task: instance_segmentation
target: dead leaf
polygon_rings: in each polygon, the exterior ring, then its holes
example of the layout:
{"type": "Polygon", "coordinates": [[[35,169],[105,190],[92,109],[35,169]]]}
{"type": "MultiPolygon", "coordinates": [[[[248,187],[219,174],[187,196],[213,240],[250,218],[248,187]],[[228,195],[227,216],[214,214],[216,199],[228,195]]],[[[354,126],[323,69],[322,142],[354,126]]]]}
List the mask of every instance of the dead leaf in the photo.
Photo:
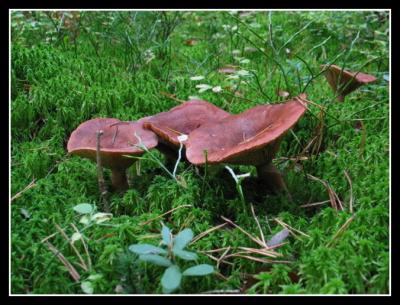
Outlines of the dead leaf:
{"type": "Polygon", "coordinates": [[[198,41],[193,39],[189,39],[185,41],[184,44],[188,46],[193,46],[197,44],[198,42],[198,41]]]}
{"type": "Polygon", "coordinates": [[[278,90],[278,96],[282,97],[286,97],[285,98],[289,96],[290,94],[289,92],[282,90],[278,90]]]}
{"type": "Polygon", "coordinates": [[[237,66],[229,65],[222,67],[218,69],[218,72],[224,74],[232,74],[236,72],[237,70],[237,66]]]}

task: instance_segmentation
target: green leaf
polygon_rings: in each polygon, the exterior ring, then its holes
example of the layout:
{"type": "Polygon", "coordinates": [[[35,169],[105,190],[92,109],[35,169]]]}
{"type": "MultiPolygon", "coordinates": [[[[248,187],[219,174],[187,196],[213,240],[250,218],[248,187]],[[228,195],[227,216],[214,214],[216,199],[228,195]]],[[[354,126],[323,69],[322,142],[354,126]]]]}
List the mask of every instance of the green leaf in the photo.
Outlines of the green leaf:
{"type": "Polygon", "coordinates": [[[89,281],[84,281],[81,283],[81,287],[84,293],[89,294],[93,294],[94,289],[93,288],[92,283],[89,281]]]}
{"type": "Polygon", "coordinates": [[[162,228],[161,233],[163,242],[165,245],[169,245],[171,242],[171,232],[169,228],[163,224],[162,223],[162,228]]]}
{"type": "Polygon", "coordinates": [[[196,260],[198,257],[196,253],[183,250],[177,249],[173,249],[173,253],[177,256],[185,260],[196,260]]]}
{"type": "Polygon", "coordinates": [[[166,254],[167,252],[167,251],[161,248],[148,244],[134,244],[129,246],[129,250],[137,254],[166,254]]]}
{"type": "Polygon", "coordinates": [[[187,269],[183,272],[184,277],[185,276],[202,276],[210,274],[214,272],[214,267],[208,264],[201,264],[187,269]]]}
{"type": "Polygon", "coordinates": [[[172,248],[181,250],[192,240],[193,236],[193,231],[190,229],[184,229],[184,230],[177,234],[174,239],[174,247],[172,248]]]}
{"type": "Polygon", "coordinates": [[[72,208],[75,210],[75,211],[81,214],[88,214],[92,212],[94,210],[92,205],[87,203],[81,203],[83,204],[79,204],[72,208]]]}
{"type": "Polygon", "coordinates": [[[152,263],[156,265],[169,267],[172,264],[170,260],[166,258],[159,255],[151,254],[142,254],[144,255],[140,255],[139,258],[140,260],[152,263]]]}
{"type": "Polygon", "coordinates": [[[179,267],[175,265],[172,265],[166,269],[161,279],[161,283],[164,290],[164,292],[169,293],[179,288],[181,281],[182,275],[179,269],[179,267]]]}

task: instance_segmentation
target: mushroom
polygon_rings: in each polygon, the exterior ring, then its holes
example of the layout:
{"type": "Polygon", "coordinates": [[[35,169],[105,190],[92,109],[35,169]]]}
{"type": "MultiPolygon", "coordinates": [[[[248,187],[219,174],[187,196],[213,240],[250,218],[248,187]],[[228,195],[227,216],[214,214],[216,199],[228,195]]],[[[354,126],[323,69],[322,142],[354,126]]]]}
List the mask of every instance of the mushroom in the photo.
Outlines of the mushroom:
{"type": "Polygon", "coordinates": [[[272,164],[272,160],[277,152],[284,134],[301,118],[307,108],[307,100],[305,100],[305,93],[287,102],[279,104],[261,105],[250,109],[240,114],[235,115],[231,115],[216,122],[207,123],[190,133],[186,144],[186,156],[189,162],[196,165],[202,165],[206,163],[204,151],[207,151],[207,164],[213,164],[224,163],[256,166],[258,175],[266,184],[268,188],[275,192],[283,190],[287,190],[284,181],[276,167],[272,164]]]}
{"type": "Polygon", "coordinates": [[[126,169],[132,165],[136,160],[125,156],[126,155],[137,156],[142,155],[144,151],[135,146],[139,141],[135,134],[139,137],[144,145],[149,149],[155,147],[158,143],[156,135],[152,132],[142,128],[142,122],[125,122],[112,118],[97,118],[85,122],[78,126],[72,133],[68,142],[67,148],[69,153],[90,159],[96,162],[96,148],[97,140],[96,136],[98,131],[102,130],[103,132],[100,143],[100,150],[101,162],[104,167],[111,169],[111,179],[114,190],[124,190],[128,188],[126,169]]]}
{"type": "Polygon", "coordinates": [[[217,121],[230,115],[229,113],[208,102],[200,100],[190,100],[165,112],[163,112],[143,120],[143,127],[152,131],[159,136],[159,145],[157,148],[166,155],[169,160],[173,160],[176,159],[176,152],[182,146],[178,138],[180,135],[187,135],[191,132],[205,123],[210,122],[217,121]]]}
{"type": "Polygon", "coordinates": [[[340,67],[336,65],[321,65],[321,69],[326,69],[325,76],[329,84],[335,92],[339,94],[337,98],[339,102],[343,102],[346,95],[347,95],[354,91],[362,85],[374,82],[378,79],[374,76],[359,72],[353,72],[345,70],[340,67]]]}

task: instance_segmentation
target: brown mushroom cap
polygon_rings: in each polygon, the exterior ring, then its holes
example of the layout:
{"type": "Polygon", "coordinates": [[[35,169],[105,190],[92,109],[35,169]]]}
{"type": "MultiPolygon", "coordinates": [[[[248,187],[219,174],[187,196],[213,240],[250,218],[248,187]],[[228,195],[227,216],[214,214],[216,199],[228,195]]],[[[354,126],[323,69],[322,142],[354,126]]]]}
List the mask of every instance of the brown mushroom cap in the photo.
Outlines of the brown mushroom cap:
{"type": "Polygon", "coordinates": [[[271,161],[279,147],[280,141],[282,137],[300,118],[305,113],[307,101],[303,99],[304,95],[287,102],[279,104],[265,105],[257,106],[237,115],[231,115],[215,123],[207,123],[190,133],[186,145],[186,157],[192,163],[198,165],[206,163],[204,152],[207,149],[207,162],[211,164],[216,163],[227,163],[238,164],[259,165],[271,161]]]}
{"type": "Polygon", "coordinates": [[[135,162],[135,159],[125,157],[124,155],[142,155],[144,151],[132,145],[138,144],[138,140],[135,136],[135,132],[141,139],[144,145],[150,149],[156,146],[158,142],[157,137],[153,132],[146,130],[142,128],[142,122],[123,122],[117,119],[111,118],[97,118],[85,122],[78,126],[76,130],[72,132],[67,147],[69,153],[78,155],[96,161],[96,146],[97,140],[96,136],[98,130],[103,130],[103,134],[100,141],[100,149],[102,164],[105,167],[112,169],[126,169],[135,162]]]}
{"type": "MultiPolygon", "coordinates": [[[[326,71],[325,70],[325,75],[329,84],[335,91],[339,90],[341,95],[344,96],[352,92],[364,84],[374,82],[378,79],[371,75],[359,72],[352,72],[344,69],[342,73],[342,68],[336,65],[330,65],[326,71]]],[[[326,69],[327,65],[321,65],[321,69],[326,69]]]]}
{"type": "Polygon", "coordinates": [[[143,121],[144,128],[150,129],[168,144],[174,147],[179,147],[180,143],[177,137],[183,134],[188,134],[205,123],[219,120],[230,115],[229,113],[208,102],[200,100],[191,100],[177,106],[166,112],[163,112],[153,116],[148,119],[143,121]]]}

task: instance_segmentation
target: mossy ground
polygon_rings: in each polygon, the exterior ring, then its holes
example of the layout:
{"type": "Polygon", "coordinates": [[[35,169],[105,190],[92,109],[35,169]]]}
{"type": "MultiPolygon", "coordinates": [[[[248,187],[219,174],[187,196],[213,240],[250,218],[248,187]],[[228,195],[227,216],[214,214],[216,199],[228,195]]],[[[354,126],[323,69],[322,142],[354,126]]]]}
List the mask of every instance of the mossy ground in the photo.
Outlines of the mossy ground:
{"type": "MultiPolygon", "coordinates": [[[[283,101],[277,94],[278,87],[294,96],[302,92],[312,73],[317,75],[320,65],[335,60],[336,64],[375,75],[379,80],[349,95],[344,103],[335,102],[333,93],[322,74],[307,86],[308,99],[326,108],[326,115],[319,121],[320,109],[314,105],[283,140],[276,162],[287,182],[293,201],[266,193],[253,177],[242,182],[246,204],[253,204],[267,239],[283,228],[272,219],[277,218],[310,236],[297,239],[290,235],[287,244],[278,249],[290,264],[265,264],[241,258],[230,259],[231,265],[221,264],[219,271],[226,279],[215,276],[192,278],[184,282],[180,293],[197,293],[217,289],[226,290],[243,288],[247,274],[260,274],[247,288],[246,293],[333,293],[389,293],[389,92],[386,78],[389,69],[388,16],[383,12],[288,12],[258,12],[248,16],[227,12],[91,12],[47,14],[40,12],[12,12],[11,193],[15,195],[35,179],[35,185],[11,202],[11,292],[22,294],[82,294],[81,284],[73,280],[66,269],[41,240],[57,231],[56,223],[70,236],[74,233],[71,222],[82,228],[73,206],[85,202],[99,205],[96,165],[88,160],[66,155],[66,143],[71,132],[82,122],[97,117],[113,117],[122,120],[133,120],[169,109],[179,103],[161,93],[166,91],[182,101],[196,95],[232,113],[238,113],[256,105],[283,101]],[[308,179],[307,174],[323,179],[335,190],[344,205],[344,211],[335,211],[329,203],[304,209],[299,205],[328,200],[328,193],[321,183],[308,179]],[[297,162],[285,159],[297,157],[315,135],[323,121],[321,150],[297,162]],[[249,76],[229,80],[216,69],[229,63],[251,72],[249,76]],[[349,210],[350,187],[344,171],[348,173],[352,182],[354,219],[346,230],[330,244],[336,233],[352,215],[349,210]],[[200,94],[195,86],[202,83],[222,87],[222,92],[205,91],[200,94]],[[206,78],[194,82],[190,77],[200,75],[206,78]]],[[[197,235],[222,222],[221,216],[227,217],[253,234],[259,235],[253,216],[244,214],[232,177],[224,170],[209,174],[203,191],[203,176],[192,166],[179,164],[178,173],[188,186],[183,189],[155,163],[142,161],[140,175],[134,178],[133,187],[124,194],[111,194],[112,220],[89,228],[84,233],[92,263],[92,271],[86,272],[78,265],[79,259],[60,234],[49,240],[75,267],[83,280],[94,274],[101,274],[100,278],[93,280],[94,293],[115,294],[117,285],[122,285],[127,293],[161,293],[160,280],[163,268],[137,263],[127,249],[130,244],[141,242],[158,243],[161,219],[176,232],[189,226],[197,235]],[[182,208],[147,225],[141,223],[187,203],[192,207],[182,208]]],[[[192,244],[191,250],[209,250],[229,246],[233,249],[242,246],[256,247],[252,241],[237,229],[219,229],[192,244]]],[[[251,167],[234,166],[235,172],[256,174],[251,167]]],[[[216,264],[205,255],[200,255],[200,262],[216,264]]],[[[77,242],[76,247],[84,255],[82,244],[77,242]]]]}

